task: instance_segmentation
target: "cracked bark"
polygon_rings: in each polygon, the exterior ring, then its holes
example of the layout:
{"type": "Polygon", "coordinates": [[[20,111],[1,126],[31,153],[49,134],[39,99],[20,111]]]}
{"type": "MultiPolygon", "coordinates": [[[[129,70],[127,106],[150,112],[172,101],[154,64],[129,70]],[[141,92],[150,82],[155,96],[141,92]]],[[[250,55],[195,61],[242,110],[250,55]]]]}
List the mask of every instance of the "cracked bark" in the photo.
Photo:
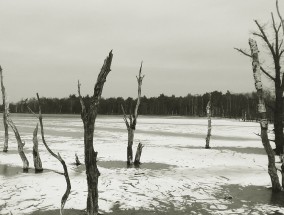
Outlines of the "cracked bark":
{"type": "Polygon", "coordinates": [[[83,122],[84,126],[84,147],[85,161],[87,181],[88,190],[87,201],[87,215],[98,215],[98,208],[99,210],[98,201],[98,179],[100,175],[97,165],[97,155],[98,153],[94,151],[93,140],[94,131],[96,118],[100,100],[105,81],[107,76],[111,70],[111,66],[113,55],[111,50],[108,56],[105,60],[97,79],[90,105],[86,107],[80,92],[80,84],[78,80],[78,92],[81,105],[81,118],[83,122]]]}

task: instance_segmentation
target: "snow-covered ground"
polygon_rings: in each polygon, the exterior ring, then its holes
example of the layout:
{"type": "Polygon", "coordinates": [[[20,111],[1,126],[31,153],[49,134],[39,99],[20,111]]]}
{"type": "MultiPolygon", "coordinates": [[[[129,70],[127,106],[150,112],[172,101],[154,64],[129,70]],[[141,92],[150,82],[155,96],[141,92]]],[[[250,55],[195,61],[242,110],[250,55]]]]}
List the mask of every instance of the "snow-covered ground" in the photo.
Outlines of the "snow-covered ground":
{"type": "MultiPolygon", "coordinates": [[[[212,148],[208,150],[204,149],[207,129],[207,118],[157,117],[139,117],[135,137],[134,153],[139,142],[144,143],[141,168],[126,168],[126,161],[127,131],[122,118],[118,116],[99,116],[96,123],[94,146],[99,158],[98,164],[101,175],[99,179],[99,207],[102,212],[107,213],[117,209],[143,209],[147,211],[182,211],[186,214],[267,214],[276,212],[284,213],[284,202],[279,200],[284,195],[276,196],[271,194],[270,185],[270,179],[267,173],[267,158],[259,137],[253,133],[259,133],[259,124],[254,122],[241,122],[236,120],[222,119],[212,119],[212,138],[210,144],[212,148]]],[[[32,168],[28,173],[23,173],[21,169],[22,163],[17,151],[17,146],[14,134],[10,131],[9,153],[0,152],[0,214],[30,214],[35,211],[42,210],[51,210],[60,208],[60,201],[66,187],[64,177],[54,171],[62,171],[62,165],[46,151],[39,135],[40,143],[39,148],[43,166],[47,170],[37,175],[32,168]]],[[[77,153],[81,161],[84,162],[83,151],[83,130],[80,116],[70,116],[48,115],[44,117],[44,124],[46,140],[52,150],[60,153],[67,163],[72,186],[72,190],[65,208],[85,209],[86,205],[86,182],[84,166],[77,167],[73,164],[77,153]]],[[[32,150],[32,133],[38,120],[30,115],[11,115],[22,137],[26,144],[25,151],[31,166],[33,168],[32,150]]],[[[0,142],[3,143],[3,126],[0,122],[0,142]]]]}

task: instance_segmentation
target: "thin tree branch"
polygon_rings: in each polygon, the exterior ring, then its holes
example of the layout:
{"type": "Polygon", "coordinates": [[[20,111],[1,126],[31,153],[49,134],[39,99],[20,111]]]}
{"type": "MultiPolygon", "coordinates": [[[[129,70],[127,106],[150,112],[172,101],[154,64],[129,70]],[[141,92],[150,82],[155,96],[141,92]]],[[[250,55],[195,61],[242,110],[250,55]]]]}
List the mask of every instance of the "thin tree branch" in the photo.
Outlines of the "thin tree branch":
{"type": "Polygon", "coordinates": [[[272,76],[261,66],[260,68],[262,72],[272,80],[275,81],[275,78],[272,76]]]}
{"type": "Polygon", "coordinates": [[[123,118],[127,127],[127,129],[129,129],[129,125],[125,111],[123,106],[121,103],[121,106],[123,114],[123,118]]]}
{"type": "Polygon", "coordinates": [[[260,35],[256,33],[253,35],[260,36],[265,41],[269,48],[273,56],[274,59],[275,57],[275,51],[273,47],[269,41],[267,36],[263,29],[263,26],[262,28],[256,19],[255,22],[259,29],[261,33],[261,35],[260,35]]]}
{"type": "Polygon", "coordinates": [[[86,116],[86,108],[84,104],[84,102],[82,98],[80,88],[81,85],[78,79],[78,93],[81,106],[82,109],[81,113],[83,118],[84,117],[86,116]]]}
{"type": "Polygon", "coordinates": [[[278,0],[276,0],[276,3],[277,13],[282,25],[283,34],[284,36],[284,21],[280,13],[279,7],[278,0]]]}
{"type": "Polygon", "coordinates": [[[139,71],[139,75],[138,77],[136,76],[138,84],[138,94],[137,101],[134,114],[134,118],[136,118],[133,120],[137,120],[138,114],[138,109],[140,104],[141,94],[141,88],[143,79],[145,76],[146,75],[141,76],[143,62],[142,60],[141,65],[139,71]]]}
{"type": "Polygon", "coordinates": [[[24,103],[28,109],[35,117],[39,119],[38,115],[30,108],[27,102],[28,99],[27,98],[24,102],[24,103]]]}
{"type": "MultiPolygon", "coordinates": [[[[260,68],[263,73],[272,80],[275,81],[275,78],[271,75],[261,66],[260,68]]],[[[243,50],[238,48],[233,48],[246,56],[251,58],[252,56],[243,50]]]]}
{"type": "Polygon", "coordinates": [[[50,149],[45,140],[44,133],[42,116],[41,111],[40,99],[38,93],[37,94],[37,98],[39,106],[39,121],[40,123],[42,140],[45,146],[49,153],[59,161],[62,165],[64,170],[64,174],[67,185],[66,191],[62,197],[61,202],[60,214],[62,215],[63,214],[63,210],[66,202],[70,193],[71,187],[70,178],[69,180],[68,170],[64,160],[62,158],[59,153],[57,155],[50,149]]]}
{"type": "Polygon", "coordinates": [[[250,57],[251,59],[252,56],[244,51],[244,50],[237,48],[233,48],[246,56],[250,57]]]}

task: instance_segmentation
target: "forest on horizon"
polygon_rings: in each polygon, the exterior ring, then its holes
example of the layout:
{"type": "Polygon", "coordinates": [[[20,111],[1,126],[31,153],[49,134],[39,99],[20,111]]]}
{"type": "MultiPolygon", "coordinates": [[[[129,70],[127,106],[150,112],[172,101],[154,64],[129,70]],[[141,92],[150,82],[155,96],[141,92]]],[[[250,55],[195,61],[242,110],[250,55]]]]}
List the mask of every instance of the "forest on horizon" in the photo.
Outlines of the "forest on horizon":
{"type": "MultiPolygon", "coordinates": [[[[168,115],[191,116],[206,116],[206,106],[208,102],[210,93],[206,93],[201,95],[194,94],[196,95],[189,94],[186,96],[168,96],[161,94],[157,97],[141,97],[141,104],[139,108],[139,114],[144,115],[168,115]]],[[[216,117],[237,118],[247,120],[253,120],[257,119],[257,107],[258,101],[256,92],[246,93],[231,93],[228,91],[224,93],[217,91],[211,92],[212,106],[212,116],[216,117]]],[[[42,107],[42,112],[46,114],[80,114],[81,110],[80,102],[78,96],[74,94],[64,98],[48,98],[44,97],[41,99],[42,107]]],[[[121,97],[115,98],[102,98],[100,101],[99,114],[108,115],[121,115],[122,113],[121,105],[124,105],[126,112],[134,111],[136,99],[129,97],[125,99],[121,97]]],[[[36,98],[31,98],[26,100],[22,100],[18,102],[10,104],[10,113],[29,113],[27,105],[37,111],[38,107],[36,98]]],[[[265,96],[267,109],[268,119],[273,122],[273,96],[269,91],[265,91],[265,96]]],[[[83,98],[85,102],[89,102],[92,98],[88,95],[83,98]]]]}

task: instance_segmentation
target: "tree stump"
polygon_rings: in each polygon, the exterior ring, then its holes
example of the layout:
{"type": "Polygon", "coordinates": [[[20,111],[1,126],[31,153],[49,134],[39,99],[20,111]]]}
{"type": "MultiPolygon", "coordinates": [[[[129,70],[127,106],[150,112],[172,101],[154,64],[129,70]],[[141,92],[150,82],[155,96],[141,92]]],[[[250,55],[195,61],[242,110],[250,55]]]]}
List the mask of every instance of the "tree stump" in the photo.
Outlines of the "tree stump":
{"type": "Polygon", "coordinates": [[[38,150],[38,140],[37,136],[38,132],[38,124],[37,124],[35,129],[33,133],[33,158],[35,170],[36,173],[42,172],[43,171],[42,164],[38,150]]]}
{"type": "Polygon", "coordinates": [[[141,164],[140,161],[141,156],[143,147],[144,147],[140,142],[137,147],[136,154],[135,158],[134,165],[139,166],[141,164]]]}

